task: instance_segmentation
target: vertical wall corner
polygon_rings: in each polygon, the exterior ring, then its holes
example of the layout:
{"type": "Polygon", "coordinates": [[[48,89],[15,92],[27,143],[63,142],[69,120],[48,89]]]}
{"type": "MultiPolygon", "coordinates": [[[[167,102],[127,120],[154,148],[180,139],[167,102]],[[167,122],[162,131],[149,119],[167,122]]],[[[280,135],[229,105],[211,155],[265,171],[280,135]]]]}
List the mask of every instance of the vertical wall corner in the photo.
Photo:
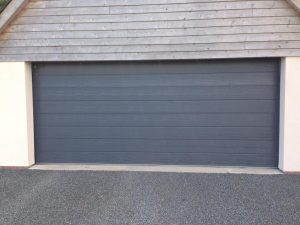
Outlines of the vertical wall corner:
{"type": "Polygon", "coordinates": [[[281,64],[281,81],[280,94],[281,92],[280,101],[280,124],[279,157],[279,167],[282,171],[287,172],[300,172],[300,57],[287,57],[282,59],[281,64]]]}
{"type": "Polygon", "coordinates": [[[0,142],[0,166],[25,167],[32,165],[34,162],[34,153],[33,120],[32,88],[32,80],[31,67],[30,63],[20,62],[0,62],[0,133],[1,137],[0,142]]]}

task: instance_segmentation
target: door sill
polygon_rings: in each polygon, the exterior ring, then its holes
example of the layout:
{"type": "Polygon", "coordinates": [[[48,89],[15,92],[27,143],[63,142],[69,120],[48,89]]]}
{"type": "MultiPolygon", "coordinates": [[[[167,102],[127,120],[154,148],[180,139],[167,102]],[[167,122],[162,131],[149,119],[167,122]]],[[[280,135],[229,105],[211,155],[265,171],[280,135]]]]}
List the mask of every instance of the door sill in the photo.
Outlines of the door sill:
{"type": "Polygon", "coordinates": [[[158,172],[181,173],[205,173],[228,174],[251,174],[272,175],[283,174],[280,170],[276,168],[256,167],[238,167],[216,166],[202,166],[180,165],[162,165],[130,164],[36,164],[29,168],[35,170],[55,170],[78,171],[100,171],[139,172],[158,172]]]}

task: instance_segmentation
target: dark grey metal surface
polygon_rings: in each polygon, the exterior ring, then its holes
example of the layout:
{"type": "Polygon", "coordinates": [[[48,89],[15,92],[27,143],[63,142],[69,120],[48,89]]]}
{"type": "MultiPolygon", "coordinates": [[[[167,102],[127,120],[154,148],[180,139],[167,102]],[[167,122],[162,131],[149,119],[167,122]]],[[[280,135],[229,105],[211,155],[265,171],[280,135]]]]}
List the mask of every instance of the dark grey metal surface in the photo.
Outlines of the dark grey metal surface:
{"type": "Polygon", "coordinates": [[[76,163],[126,163],[218,165],[277,166],[278,156],[278,116],[279,76],[278,59],[248,59],[246,60],[234,60],[151,62],[72,63],[39,63],[33,65],[34,104],[35,108],[35,137],[36,159],[37,163],[76,163]]]}

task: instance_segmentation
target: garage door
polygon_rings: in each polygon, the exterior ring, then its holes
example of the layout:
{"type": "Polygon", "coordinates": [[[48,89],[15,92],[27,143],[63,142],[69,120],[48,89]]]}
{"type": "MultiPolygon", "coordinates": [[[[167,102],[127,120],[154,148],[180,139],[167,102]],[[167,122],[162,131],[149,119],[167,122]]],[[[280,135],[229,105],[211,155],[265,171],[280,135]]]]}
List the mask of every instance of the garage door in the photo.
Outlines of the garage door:
{"type": "Polygon", "coordinates": [[[140,62],[73,63],[38,63],[33,65],[36,162],[41,163],[95,163],[160,164],[218,165],[243,166],[266,166],[276,167],[278,159],[278,111],[279,83],[278,60],[271,59],[239,60],[140,62]]]}

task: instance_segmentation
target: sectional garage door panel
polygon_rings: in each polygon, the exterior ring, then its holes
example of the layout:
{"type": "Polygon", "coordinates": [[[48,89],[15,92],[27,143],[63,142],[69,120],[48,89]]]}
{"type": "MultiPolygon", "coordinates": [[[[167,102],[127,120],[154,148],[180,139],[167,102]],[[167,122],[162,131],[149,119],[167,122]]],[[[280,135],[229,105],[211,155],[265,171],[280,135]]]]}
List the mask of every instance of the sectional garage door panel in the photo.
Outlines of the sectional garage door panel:
{"type": "Polygon", "coordinates": [[[33,65],[34,106],[35,110],[35,137],[36,161],[42,163],[115,163],[219,165],[277,166],[278,156],[278,119],[279,75],[278,60],[270,59],[248,59],[246,60],[234,60],[151,62],[69,63],[39,63],[33,65]]]}

